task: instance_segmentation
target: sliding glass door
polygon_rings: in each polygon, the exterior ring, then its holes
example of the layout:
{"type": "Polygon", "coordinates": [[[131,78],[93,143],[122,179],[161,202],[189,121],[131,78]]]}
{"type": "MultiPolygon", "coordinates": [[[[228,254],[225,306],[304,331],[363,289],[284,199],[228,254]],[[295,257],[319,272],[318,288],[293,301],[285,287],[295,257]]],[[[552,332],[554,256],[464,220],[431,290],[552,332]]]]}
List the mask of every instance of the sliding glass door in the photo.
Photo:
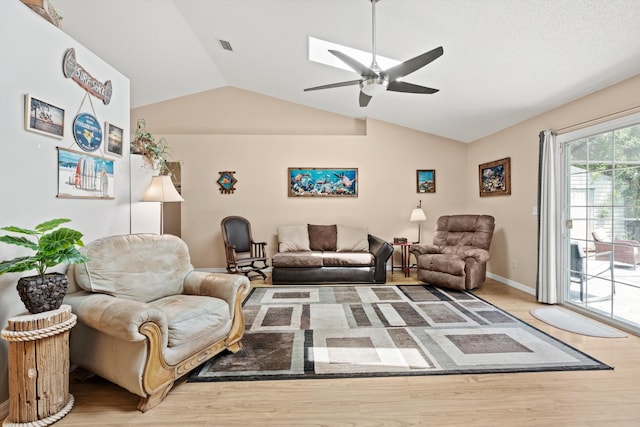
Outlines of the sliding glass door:
{"type": "Polygon", "coordinates": [[[640,117],[624,119],[629,123],[615,127],[620,122],[596,126],[591,131],[585,130],[560,136],[557,141],[561,143],[564,168],[564,188],[565,226],[564,241],[566,250],[564,302],[614,323],[620,323],[633,330],[640,331],[640,167],[640,117]]]}

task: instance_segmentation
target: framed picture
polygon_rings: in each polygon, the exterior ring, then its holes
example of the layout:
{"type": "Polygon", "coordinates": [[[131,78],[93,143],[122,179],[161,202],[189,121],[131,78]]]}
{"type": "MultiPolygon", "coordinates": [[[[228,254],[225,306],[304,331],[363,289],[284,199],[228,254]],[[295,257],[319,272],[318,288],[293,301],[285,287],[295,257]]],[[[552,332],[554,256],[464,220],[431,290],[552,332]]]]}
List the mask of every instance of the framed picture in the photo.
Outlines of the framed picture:
{"type": "Polygon", "coordinates": [[[25,129],[34,132],[62,139],[64,135],[64,128],[65,110],[59,107],[53,105],[27,94],[25,97],[25,129]]]}
{"type": "Polygon", "coordinates": [[[288,197],[357,197],[358,193],[358,168],[288,168],[288,197]]]}
{"type": "Polygon", "coordinates": [[[238,182],[234,175],[237,172],[233,171],[219,171],[220,176],[217,181],[221,194],[233,194],[235,191],[235,184],[238,182]]]}
{"type": "Polygon", "coordinates": [[[89,154],[85,152],[79,152],[58,147],[58,192],[57,197],[62,198],[112,199],[114,199],[114,160],[89,154]]]}
{"type": "Polygon", "coordinates": [[[435,170],[416,170],[416,177],[417,193],[435,193],[436,189],[436,174],[435,170]]]}
{"type": "Polygon", "coordinates": [[[107,141],[106,148],[107,152],[117,155],[122,155],[123,135],[123,129],[116,126],[111,123],[107,122],[105,124],[105,130],[107,133],[107,141]]]}
{"type": "Polygon", "coordinates": [[[511,195],[510,170],[510,157],[479,165],[479,187],[480,197],[484,197],[502,195],[511,195]]]}

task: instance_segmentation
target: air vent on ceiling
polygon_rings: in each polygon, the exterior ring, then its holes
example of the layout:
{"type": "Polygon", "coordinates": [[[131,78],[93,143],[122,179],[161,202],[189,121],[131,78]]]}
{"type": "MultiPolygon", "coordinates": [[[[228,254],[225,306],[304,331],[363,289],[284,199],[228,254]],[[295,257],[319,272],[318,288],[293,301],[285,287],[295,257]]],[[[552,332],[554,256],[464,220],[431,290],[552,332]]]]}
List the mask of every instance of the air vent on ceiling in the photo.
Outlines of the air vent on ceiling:
{"type": "Polygon", "coordinates": [[[220,39],[218,41],[223,49],[229,51],[233,51],[232,47],[229,41],[228,41],[220,39]]]}

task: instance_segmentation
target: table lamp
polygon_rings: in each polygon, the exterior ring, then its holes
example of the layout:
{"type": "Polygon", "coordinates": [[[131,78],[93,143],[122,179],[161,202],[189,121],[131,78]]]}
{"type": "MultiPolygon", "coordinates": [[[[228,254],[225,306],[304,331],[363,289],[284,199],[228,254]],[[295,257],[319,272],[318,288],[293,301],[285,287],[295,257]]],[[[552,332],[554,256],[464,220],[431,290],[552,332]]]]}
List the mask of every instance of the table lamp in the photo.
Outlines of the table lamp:
{"type": "Polygon", "coordinates": [[[418,241],[413,243],[420,243],[421,237],[421,227],[420,222],[428,220],[427,219],[425,213],[422,208],[421,205],[421,201],[420,199],[419,205],[415,208],[412,211],[410,217],[410,222],[418,222],[418,241]]]}

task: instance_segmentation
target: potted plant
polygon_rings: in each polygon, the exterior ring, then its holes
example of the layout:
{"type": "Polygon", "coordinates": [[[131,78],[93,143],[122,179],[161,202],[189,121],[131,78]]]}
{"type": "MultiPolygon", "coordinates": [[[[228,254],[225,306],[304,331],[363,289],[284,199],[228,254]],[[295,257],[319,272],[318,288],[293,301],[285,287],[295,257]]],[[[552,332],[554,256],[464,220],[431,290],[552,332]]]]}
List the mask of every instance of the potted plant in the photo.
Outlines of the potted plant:
{"type": "Polygon", "coordinates": [[[60,273],[46,273],[47,269],[62,263],[76,264],[86,262],[88,258],[78,250],[76,246],[84,246],[81,239],[83,234],[78,231],[68,228],[57,228],[61,225],[72,220],[64,218],[59,218],[44,222],[36,226],[34,230],[11,226],[0,228],[0,230],[26,235],[30,237],[9,235],[0,235],[0,242],[25,247],[34,251],[34,255],[17,257],[13,259],[0,262],[0,274],[36,270],[37,275],[23,277],[18,280],[17,289],[21,299],[30,313],[38,313],[59,308],[66,293],[68,282],[67,275],[60,273]]]}
{"type": "Polygon", "coordinates": [[[167,161],[169,154],[169,148],[165,138],[155,139],[153,135],[146,129],[146,121],[143,119],[138,119],[134,138],[131,142],[131,153],[142,155],[147,165],[153,169],[158,169],[161,175],[168,174],[167,161]]]}

